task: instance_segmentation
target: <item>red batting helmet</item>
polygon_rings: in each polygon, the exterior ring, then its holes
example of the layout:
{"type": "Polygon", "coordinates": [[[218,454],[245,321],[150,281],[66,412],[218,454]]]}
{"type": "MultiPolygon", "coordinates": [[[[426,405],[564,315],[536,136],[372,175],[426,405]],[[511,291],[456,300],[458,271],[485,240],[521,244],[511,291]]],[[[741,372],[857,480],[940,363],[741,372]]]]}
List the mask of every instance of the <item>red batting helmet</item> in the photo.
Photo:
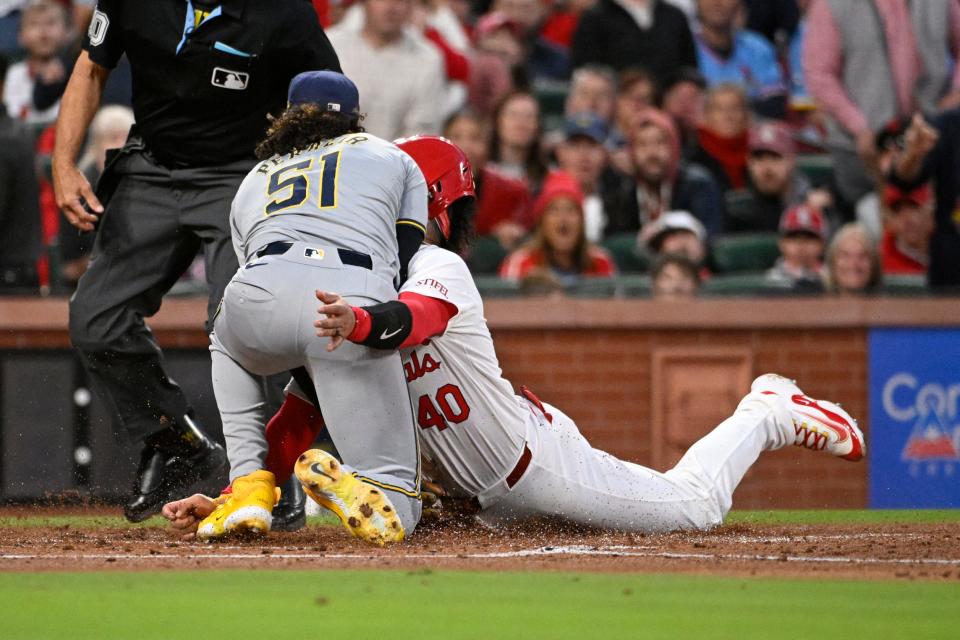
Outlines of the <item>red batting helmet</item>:
{"type": "Polygon", "coordinates": [[[396,145],[414,159],[424,175],[429,193],[428,218],[436,221],[445,238],[449,238],[450,232],[449,206],[459,199],[465,197],[475,197],[475,189],[472,169],[468,158],[460,148],[448,139],[437,136],[415,136],[394,141],[396,145]]]}

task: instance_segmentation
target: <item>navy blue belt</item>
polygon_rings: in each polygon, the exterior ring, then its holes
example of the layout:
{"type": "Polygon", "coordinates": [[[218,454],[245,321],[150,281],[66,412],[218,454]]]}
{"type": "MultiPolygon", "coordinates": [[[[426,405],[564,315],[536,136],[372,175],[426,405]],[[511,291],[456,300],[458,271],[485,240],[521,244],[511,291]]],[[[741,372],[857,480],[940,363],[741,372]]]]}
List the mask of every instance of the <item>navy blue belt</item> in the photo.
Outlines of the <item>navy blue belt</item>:
{"type": "MultiPolygon", "coordinates": [[[[372,271],[372,257],[366,254],[348,249],[342,248],[337,248],[337,252],[341,262],[344,265],[361,267],[372,271]]],[[[254,254],[258,258],[273,255],[280,255],[284,254],[292,247],[293,243],[289,241],[276,241],[268,244],[263,247],[254,254]]]]}

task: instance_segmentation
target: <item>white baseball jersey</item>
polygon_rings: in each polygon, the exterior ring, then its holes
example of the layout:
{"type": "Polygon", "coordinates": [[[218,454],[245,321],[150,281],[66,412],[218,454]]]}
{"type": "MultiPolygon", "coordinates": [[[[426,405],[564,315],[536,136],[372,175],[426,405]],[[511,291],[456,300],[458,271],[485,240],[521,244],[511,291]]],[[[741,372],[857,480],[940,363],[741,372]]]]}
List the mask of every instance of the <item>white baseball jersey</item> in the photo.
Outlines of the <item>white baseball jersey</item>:
{"type": "Polygon", "coordinates": [[[733,490],[762,451],[784,447],[793,440],[792,422],[780,399],[754,392],[745,397],[735,413],[694,445],[675,468],[663,473],[621,460],[591,446],[568,416],[548,403],[543,406],[549,417],[513,392],[511,384],[503,377],[483,314],[483,302],[464,261],[449,251],[425,244],[411,260],[408,279],[400,292],[412,292],[453,303],[457,308],[444,333],[415,348],[401,351],[408,390],[416,417],[423,452],[440,468],[442,484],[479,499],[483,508],[478,517],[489,524],[496,525],[533,516],[556,516],[588,526],[648,532],[706,528],[720,524],[731,506],[733,490]],[[520,460],[525,447],[532,452],[527,468],[511,487],[504,481],[520,460]]]}
{"type": "Polygon", "coordinates": [[[400,290],[440,299],[455,305],[458,311],[450,320],[444,334],[416,347],[402,351],[403,365],[424,453],[441,467],[448,480],[468,495],[477,495],[508,475],[520,457],[524,446],[527,421],[533,418],[526,402],[514,394],[511,384],[503,378],[492,340],[483,315],[483,302],[467,266],[458,255],[435,246],[423,245],[410,261],[408,279],[400,290]]]}
{"type": "Polygon", "coordinates": [[[240,264],[245,264],[253,253],[272,241],[300,241],[352,250],[373,256],[373,272],[391,281],[399,270],[398,245],[395,230],[395,224],[410,224],[424,228],[427,222],[427,190],[423,174],[410,156],[391,143],[366,133],[345,135],[310,145],[301,152],[273,157],[257,165],[244,179],[233,202],[231,220],[234,247],[240,264]]]}

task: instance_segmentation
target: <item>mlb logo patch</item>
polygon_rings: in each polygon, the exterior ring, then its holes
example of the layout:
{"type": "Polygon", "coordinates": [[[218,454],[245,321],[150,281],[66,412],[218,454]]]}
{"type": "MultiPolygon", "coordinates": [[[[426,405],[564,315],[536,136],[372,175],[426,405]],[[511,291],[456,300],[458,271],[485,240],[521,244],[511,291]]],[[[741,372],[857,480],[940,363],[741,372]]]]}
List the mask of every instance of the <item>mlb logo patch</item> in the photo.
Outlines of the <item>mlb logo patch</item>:
{"type": "Polygon", "coordinates": [[[325,255],[325,251],[321,249],[309,248],[304,249],[304,256],[311,259],[318,260],[323,260],[325,255]]]}
{"type": "Polygon", "coordinates": [[[243,72],[235,71],[219,67],[215,67],[212,74],[211,85],[221,88],[235,90],[246,90],[249,79],[249,74],[243,72]]]}

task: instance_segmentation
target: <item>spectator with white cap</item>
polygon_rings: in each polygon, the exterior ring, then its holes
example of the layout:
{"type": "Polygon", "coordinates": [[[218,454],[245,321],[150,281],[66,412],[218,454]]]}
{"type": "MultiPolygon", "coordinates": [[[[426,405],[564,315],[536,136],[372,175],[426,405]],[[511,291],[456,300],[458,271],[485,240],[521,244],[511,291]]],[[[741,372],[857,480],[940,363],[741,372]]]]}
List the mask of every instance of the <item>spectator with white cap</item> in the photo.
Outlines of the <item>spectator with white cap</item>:
{"type": "Polygon", "coordinates": [[[640,234],[640,240],[647,248],[652,255],[656,256],[672,254],[685,256],[695,264],[701,272],[701,276],[709,275],[702,270],[707,254],[706,232],[703,226],[693,215],[686,211],[671,211],[665,213],[653,223],[647,226],[640,234]]]}

